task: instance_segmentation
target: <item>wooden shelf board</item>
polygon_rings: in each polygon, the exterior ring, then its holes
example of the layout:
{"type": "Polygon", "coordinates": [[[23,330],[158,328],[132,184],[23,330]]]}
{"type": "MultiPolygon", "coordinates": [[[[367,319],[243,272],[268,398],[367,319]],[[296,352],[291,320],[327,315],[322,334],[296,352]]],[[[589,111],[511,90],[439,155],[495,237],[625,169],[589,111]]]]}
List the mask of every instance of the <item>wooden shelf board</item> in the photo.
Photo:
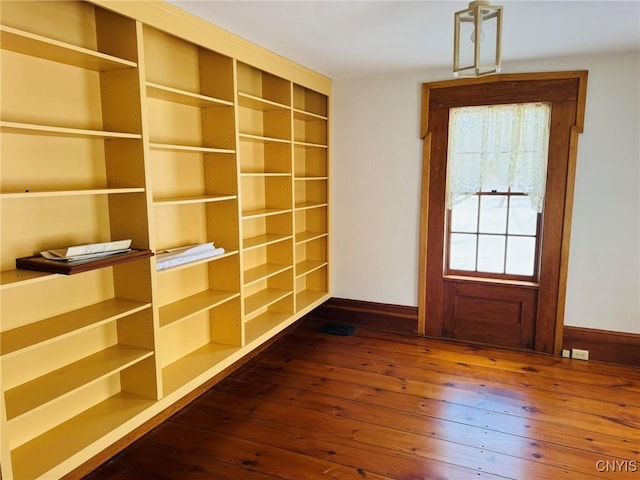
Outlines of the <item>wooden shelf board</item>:
{"type": "Polygon", "coordinates": [[[183,269],[192,267],[198,265],[215,261],[237,254],[239,250],[235,250],[231,251],[228,251],[223,254],[198,260],[167,268],[157,271],[157,275],[161,275],[183,269]]]}
{"type": "Polygon", "coordinates": [[[328,176],[296,176],[295,179],[297,181],[324,181],[328,180],[328,176]]]}
{"type": "Polygon", "coordinates": [[[271,338],[273,330],[281,330],[286,322],[291,318],[291,314],[266,311],[266,312],[255,317],[245,323],[245,335],[246,343],[249,344],[257,340],[268,333],[271,338]]]}
{"type": "Polygon", "coordinates": [[[294,107],[293,109],[295,118],[303,120],[325,121],[329,120],[327,116],[317,114],[306,110],[300,109],[294,107]]]}
{"type": "Polygon", "coordinates": [[[245,298],[245,316],[249,316],[256,311],[260,309],[268,306],[292,294],[292,291],[271,288],[267,288],[245,298]]]}
{"type": "Polygon", "coordinates": [[[241,175],[243,177],[291,177],[292,175],[291,173],[271,172],[242,172],[241,175]]]}
{"type": "Polygon", "coordinates": [[[154,199],[154,205],[157,206],[191,204],[206,203],[222,201],[235,200],[237,199],[237,195],[201,195],[199,196],[184,197],[164,198],[158,198],[154,199]]]}
{"type": "Polygon", "coordinates": [[[296,210],[301,210],[325,207],[328,205],[326,202],[308,202],[304,203],[296,204],[295,207],[296,210]]]}
{"type": "Polygon", "coordinates": [[[295,244],[299,244],[307,242],[324,237],[328,236],[328,232],[305,231],[303,232],[296,233],[295,238],[295,244]]]}
{"type": "Polygon", "coordinates": [[[234,154],[235,150],[233,149],[217,148],[200,146],[169,144],[155,142],[151,142],[149,145],[151,150],[183,151],[189,152],[204,153],[213,153],[234,154]]]}
{"type": "Polygon", "coordinates": [[[238,92],[238,102],[239,106],[249,108],[254,110],[267,111],[278,111],[291,110],[290,106],[286,105],[276,102],[268,100],[252,95],[240,92],[238,92]]]}
{"type": "Polygon", "coordinates": [[[23,54],[73,66],[96,71],[107,71],[131,68],[137,68],[137,63],[74,45],[52,39],[7,26],[0,26],[2,49],[8,50],[23,54]]]}
{"type": "Polygon", "coordinates": [[[178,89],[150,82],[146,82],[146,88],[147,96],[155,99],[188,105],[198,107],[210,107],[233,106],[233,102],[203,95],[178,89]]]}
{"type": "Polygon", "coordinates": [[[60,276],[57,274],[46,272],[31,271],[27,270],[15,269],[17,270],[10,270],[1,272],[0,277],[0,289],[6,289],[16,287],[21,287],[33,283],[48,280],[60,276]]]}
{"type": "Polygon", "coordinates": [[[285,234],[265,234],[243,239],[243,249],[247,250],[260,247],[269,245],[280,242],[286,240],[291,239],[293,235],[285,234]]]}
{"type": "Polygon", "coordinates": [[[327,266],[327,261],[305,260],[300,262],[296,263],[296,278],[303,276],[321,268],[327,266]]]}
{"type": "Polygon", "coordinates": [[[292,268],[292,265],[281,264],[267,263],[249,269],[244,272],[244,282],[245,286],[250,284],[273,276],[292,268]]]}
{"type": "Polygon", "coordinates": [[[60,338],[78,333],[87,329],[101,325],[140,311],[150,307],[150,304],[121,298],[113,298],[105,301],[26,325],[2,332],[0,339],[0,350],[3,356],[54,341],[60,338]]]}
{"type": "Polygon", "coordinates": [[[324,297],[328,295],[328,292],[315,290],[304,290],[296,293],[296,308],[298,312],[310,306],[324,297]]]}
{"type": "Polygon", "coordinates": [[[11,451],[14,478],[32,479],[39,478],[53,478],[46,473],[66,461],[82,450],[98,442],[118,428],[122,430],[121,436],[125,434],[124,425],[153,405],[153,400],[122,392],[88,409],[76,416],[11,451]]]}
{"type": "Polygon", "coordinates": [[[241,293],[213,290],[207,290],[161,307],[159,316],[160,320],[160,327],[164,327],[175,322],[186,319],[197,314],[214,308],[239,296],[241,293]]]}
{"type": "Polygon", "coordinates": [[[245,140],[254,142],[267,143],[278,143],[291,144],[291,139],[285,139],[272,137],[268,137],[244,133],[240,133],[239,136],[240,140],[245,140]]]}
{"type": "Polygon", "coordinates": [[[130,187],[132,188],[110,188],[88,189],[60,190],[53,190],[41,191],[27,190],[19,192],[1,192],[0,197],[2,199],[19,199],[45,197],[78,196],[103,195],[133,193],[143,193],[145,188],[130,187]]]}
{"type": "Polygon", "coordinates": [[[292,211],[289,209],[271,208],[266,208],[262,209],[257,209],[253,210],[243,211],[242,214],[243,219],[262,217],[287,213],[289,213],[292,211]]]}
{"type": "Polygon", "coordinates": [[[17,122],[5,121],[0,121],[0,130],[8,132],[31,133],[54,136],[101,138],[128,139],[141,139],[141,134],[134,133],[114,132],[107,131],[61,127],[48,125],[43,125],[17,122]]]}
{"type": "Polygon", "coordinates": [[[325,149],[329,148],[327,144],[323,144],[313,143],[296,140],[294,140],[294,146],[298,147],[311,148],[318,148],[325,149]]]}
{"type": "Polygon", "coordinates": [[[26,413],[45,406],[101,379],[114,374],[152,355],[152,351],[125,345],[116,345],[63,367],[11,389],[5,392],[5,401],[7,420],[12,420],[26,413]]]}
{"type": "MultiPolygon", "coordinates": [[[[224,362],[239,351],[241,347],[213,343],[209,343],[186,355],[180,359],[166,366],[162,369],[163,391],[165,397],[202,375],[207,373],[213,369],[220,370],[227,365],[219,366],[224,362]]],[[[206,375],[207,379],[213,376],[216,372],[206,375]]]]}

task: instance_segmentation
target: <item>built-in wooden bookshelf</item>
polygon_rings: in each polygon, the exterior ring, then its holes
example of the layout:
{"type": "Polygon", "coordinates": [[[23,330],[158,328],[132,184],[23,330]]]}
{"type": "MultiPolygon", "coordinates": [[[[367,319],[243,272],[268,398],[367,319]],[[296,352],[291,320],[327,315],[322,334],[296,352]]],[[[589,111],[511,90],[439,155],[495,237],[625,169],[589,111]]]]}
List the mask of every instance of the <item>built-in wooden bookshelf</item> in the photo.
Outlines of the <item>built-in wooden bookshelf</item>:
{"type": "Polygon", "coordinates": [[[83,464],[180,400],[330,297],[329,110],[331,81],[164,3],[95,1],[0,1],[1,82],[0,271],[0,468],[4,479],[58,478],[83,464]],[[132,248],[160,253],[177,247],[213,242],[224,254],[157,271],[155,255],[70,275],[16,269],[15,260],[47,249],[131,238],[132,248]]]}

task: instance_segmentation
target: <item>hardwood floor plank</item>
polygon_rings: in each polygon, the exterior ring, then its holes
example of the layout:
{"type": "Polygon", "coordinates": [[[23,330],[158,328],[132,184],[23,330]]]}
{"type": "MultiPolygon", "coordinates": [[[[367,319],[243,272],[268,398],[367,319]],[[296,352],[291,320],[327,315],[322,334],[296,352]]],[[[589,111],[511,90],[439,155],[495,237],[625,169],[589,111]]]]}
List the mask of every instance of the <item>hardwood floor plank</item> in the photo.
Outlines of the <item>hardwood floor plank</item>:
{"type": "Polygon", "coordinates": [[[163,427],[162,445],[181,451],[188,451],[206,457],[234,465],[250,466],[252,470],[271,475],[286,480],[297,480],[305,478],[327,478],[329,473],[336,478],[357,478],[358,475],[376,480],[388,479],[388,476],[377,474],[362,466],[344,465],[323,459],[299,453],[291,449],[287,450],[244,438],[226,435],[211,429],[202,429],[217,413],[197,406],[189,409],[188,413],[180,416],[179,420],[167,422],[163,427]]]}
{"type": "MultiPolygon", "coordinates": [[[[263,385],[259,380],[259,376],[225,382],[218,387],[233,394],[241,394],[250,398],[260,398],[265,390],[269,392],[264,397],[290,407],[294,406],[372,424],[379,426],[391,426],[395,429],[445,441],[451,444],[459,444],[462,451],[467,447],[525,460],[536,459],[539,463],[589,475],[593,470],[593,452],[581,450],[566,446],[560,449],[558,445],[525,436],[515,436],[477,427],[473,428],[464,424],[427,417],[423,418],[407,412],[379,406],[286,387],[272,388],[272,378],[266,378],[263,385]],[[427,428],[419,428],[424,424],[427,428]]],[[[449,448],[458,448],[454,445],[449,448]]]]}
{"type": "MultiPolygon", "coordinates": [[[[600,415],[592,415],[565,408],[559,408],[549,404],[541,404],[539,399],[533,401],[524,393],[520,399],[513,399],[503,396],[494,396],[474,391],[457,388],[454,379],[444,385],[431,383],[429,377],[430,373],[414,367],[389,367],[381,372],[375,371],[376,366],[369,363],[363,364],[358,359],[345,355],[340,356],[341,366],[297,359],[287,360],[269,353],[261,360],[268,363],[274,368],[289,372],[293,370],[302,371],[311,376],[331,378],[335,380],[346,381],[355,376],[361,383],[372,387],[426,397],[444,402],[479,408],[490,411],[504,413],[531,420],[535,419],[567,427],[581,427],[587,421],[591,431],[604,434],[612,434],[633,440],[637,440],[640,427],[637,417],[628,413],[612,416],[604,412],[600,415]]],[[[478,391],[483,389],[478,385],[478,391]]]]}
{"type": "Polygon", "coordinates": [[[359,329],[354,336],[342,337],[317,333],[318,321],[307,320],[259,355],[86,478],[90,480],[206,479],[219,480],[396,479],[400,480],[435,479],[467,480],[471,478],[531,480],[590,479],[636,479],[637,471],[599,471],[596,462],[637,462],[640,456],[640,375],[637,368],[577,361],[536,354],[359,329]]]}
{"type": "Polygon", "coordinates": [[[396,451],[373,446],[372,450],[363,449],[360,442],[344,441],[332,434],[320,434],[316,431],[294,425],[289,425],[242,416],[223,410],[202,409],[183,416],[175,422],[190,431],[194,428],[198,428],[274,446],[349,467],[355,467],[358,472],[366,472],[356,466],[366,464],[368,472],[392,478],[447,478],[456,479],[469,477],[492,479],[503,478],[481,472],[477,472],[447,463],[435,462],[412,455],[404,455],[396,451]]]}

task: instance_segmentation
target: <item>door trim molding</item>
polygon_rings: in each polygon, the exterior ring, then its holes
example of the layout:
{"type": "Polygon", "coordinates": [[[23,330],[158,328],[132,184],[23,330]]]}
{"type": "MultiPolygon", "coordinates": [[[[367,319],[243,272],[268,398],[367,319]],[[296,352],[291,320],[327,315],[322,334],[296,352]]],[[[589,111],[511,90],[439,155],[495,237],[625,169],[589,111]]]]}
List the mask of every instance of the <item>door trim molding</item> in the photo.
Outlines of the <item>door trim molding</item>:
{"type": "Polygon", "coordinates": [[[575,122],[571,129],[565,194],[564,211],[561,239],[560,262],[557,303],[553,329],[554,335],[552,348],[542,349],[551,353],[559,354],[562,348],[564,315],[569,254],[569,244],[571,228],[576,165],[578,136],[583,130],[585,110],[587,81],[588,72],[584,70],[579,71],[550,72],[517,74],[500,74],[477,78],[457,79],[426,83],[422,87],[421,124],[421,137],[423,141],[423,156],[420,227],[419,262],[418,329],[419,334],[438,337],[442,336],[442,326],[432,325],[427,317],[427,304],[429,300],[426,287],[427,283],[427,266],[430,261],[428,257],[428,228],[431,146],[431,126],[429,122],[430,109],[434,101],[432,93],[442,94],[449,89],[467,86],[484,86],[489,90],[493,87],[510,82],[515,86],[520,82],[552,82],[562,80],[578,81],[575,122]]]}

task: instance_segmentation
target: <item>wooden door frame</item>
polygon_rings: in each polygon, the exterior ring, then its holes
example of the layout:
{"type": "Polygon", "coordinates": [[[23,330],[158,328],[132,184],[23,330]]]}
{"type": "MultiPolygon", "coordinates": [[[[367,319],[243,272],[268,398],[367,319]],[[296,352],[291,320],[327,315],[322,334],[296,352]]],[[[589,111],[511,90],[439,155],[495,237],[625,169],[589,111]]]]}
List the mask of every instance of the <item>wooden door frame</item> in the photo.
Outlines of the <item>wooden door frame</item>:
{"type": "MultiPolygon", "coordinates": [[[[428,221],[429,215],[429,190],[431,177],[432,131],[429,122],[430,108],[440,93],[457,88],[463,88],[467,86],[485,86],[489,89],[497,84],[506,85],[510,83],[515,87],[521,82],[536,82],[550,84],[556,81],[569,80],[577,81],[577,92],[575,122],[570,126],[568,161],[566,178],[563,219],[561,229],[560,263],[559,268],[555,317],[551,325],[546,325],[543,336],[536,335],[534,350],[556,354],[561,351],[569,255],[569,244],[571,228],[577,154],[578,136],[583,131],[588,71],[567,71],[563,72],[529,73],[523,74],[500,74],[478,78],[457,79],[423,84],[422,91],[421,124],[421,137],[423,141],[423,155],[420,230],[419,261],[418,333],[424,335],[438,337],[442,337],[442,319],[431,322],[427,315],[427,303],[429,299],[427,289],[427,266],[431,260],[442,262],[442,258],[430,259],[428,255],[429,229],[428,221]]],[[[502,102],[494,103],[509,103],[509,99],[505,97],[502,102]]],[[[529,101],[540,101],[533,98],[529,101]]],[[[438,292],[433,293],[436,297],[438,292]]]]}

